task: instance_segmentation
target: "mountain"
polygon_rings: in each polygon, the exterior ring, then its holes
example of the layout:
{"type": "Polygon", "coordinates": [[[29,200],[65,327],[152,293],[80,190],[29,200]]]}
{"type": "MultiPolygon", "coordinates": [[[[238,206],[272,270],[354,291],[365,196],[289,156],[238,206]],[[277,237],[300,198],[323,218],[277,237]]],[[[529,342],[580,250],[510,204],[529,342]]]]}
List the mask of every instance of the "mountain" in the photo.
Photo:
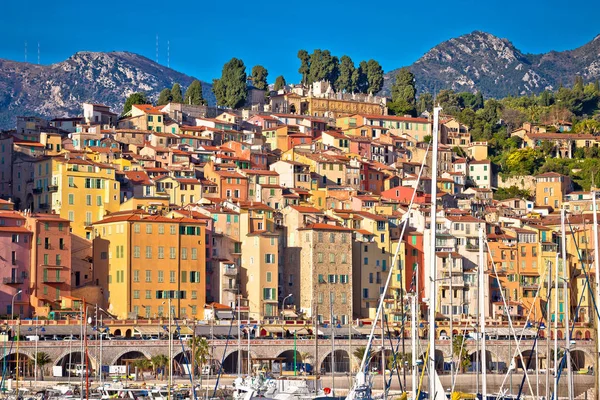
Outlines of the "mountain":
{"type": "MultiPolygon", "coordinates": [[[[175,82],[180,83],[184,90],[192,82],[194,78],[156,63],[145,57],[130,52],[78,52],[67,60],[47,66],[0,59],[0,129],[14,128],[17,115],[37,115],[47,117],[76,116],[82,114],[82,102],[102,103],[111,106],[112,110],[120,113],[125,100],[130,93],[141,91],[146,92],[154,101],[163,88],[172,86],[175,82]]],[[[203,83],[203,95],[211,104],[215,103],[210,84],[203,83]]]]}
{"type": "MultiPolygon", "coordinates": [[[[600,78],[600,35],[581,47],[573,50],[559,52],[553,51],[543,54],[534,55],[523,53],[509,41],[481,31],[473,32],[444,42],[434,47],[409,67],[415,76],[418,93],[428,92],[434,93],[444,89],[473,92],[481,91],[484,96],[500,98],[510,95],[523,95],[542,92],[546,89],[556,89],[561,85],[568,86],[572,84],[576,75],[581,75],[587,83],[600,78]]],[[[398,70],[393,70],[385,75],[384,91],[388,93],[398,70]]]]}

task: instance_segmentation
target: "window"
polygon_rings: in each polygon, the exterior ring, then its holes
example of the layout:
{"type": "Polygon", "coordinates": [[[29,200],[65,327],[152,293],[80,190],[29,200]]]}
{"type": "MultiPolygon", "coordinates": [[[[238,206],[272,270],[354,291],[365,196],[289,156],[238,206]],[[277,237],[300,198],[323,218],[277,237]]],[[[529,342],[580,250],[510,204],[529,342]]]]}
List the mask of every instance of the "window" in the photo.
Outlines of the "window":
{"type": "Polygon", "coordinates": [[[181,256],[182,260],[187,260],[187,248],[183,247],[181,249],[181,256]]]}
{"type": "Polygon", "coordinates": [[[140,233],[140,224],[136,223],[135,225],[134,223],[134,233],[140,233]]]}
{"type": "Polygon", "coordinates": [[[158,283],[163,283],[164,281],[164,271],[160,270],[158,272],[158,283]]]}
{"type": "Polygon", "coordinates": [[[323,253],[319,252],[318,254],[317,252],[317,262],[319,263],[323,263],[323,253]]]}
{"type": "Polygon", "coordinates": [[[102,196],[97,196],[97,206],[102,206],[102,196]]]}
{"type": "Polygon", "coordinates": [[[367,299],[368,297],[369,299],[369,292],[368,288],[363,288],[363,298],[367,299]]]}
{"type": "Polygon", "coordinates": [[[147,283],[151,283],[151,272],[153,271],[149,270],[146,270],[145,273],[145,282],[147,283]]]}
{"type": "Polygon", "coordinates": [[[348,275],[341,275],[339,276],[340,282],[341,283],[345,284],[348,283],[348,275]]]}
{"type": "Polygon", "coordinates": [[[146,224],[146,233],[148,234],[152,234],[152,225],[150,224],[146,224]]]}
{"type": "Polygon", "coordinates": [[[319,292],[318,295],[318,303],[321,304],[323,303],[323,292],[319,292]]]}
{"type": "Polygon", "coordinates": [[[147,259],[151,259],[152,257],[152,247],[150,246],[146,246],[146,257],[147,259]]]}
{"type": "Polygon", "coordinates": [[[318,243],[322,243],[323,241],[323,232],[318,232],[318,243]]]}
{"type": "Polygon", "coordinates": [[[190,283],[200,283],[200,272],[198,271],[190,271],[190,283]]]}
{"type": "Polygon", "coordinates": [[[92,196],[88,194],[87,196],[86,194],[86,204],[87,206],[91,206],[92,204],[92,196]]]}
{"type": "Polygon", "coordinates": [[[272,274],[271,272],[267,272],[266,275],[266,281],[270,283],[271,281],[272,283],[272,274]]]}
{"type": "Polygon", "coordinates": [[[192,248],[191,251],[191,259],[193,260],[197,260],[197,248],[192,248]]]}
{"type": "Polygon", "coordinates": [[[265,263],[268,264],[274,264],[275,262],[274,254],[265,254],[265,263]]]}
{"type": "Polygon", "coordinates": [[[330,274],[329,276],[328,274],[328,283],[337,283],[337,275],[330,274]]]}
{"type": "Polygon", "coordinates": [[[133,293],[133,297],[134,299],[138,299],[140,298],[139,294],[140,296],[139,290],[134,290],[133,293]]]}
{"type": "Polygon", "coordinates": [[[341,262],[342,264],[346,264],[347,262],[347,255],[346,253],[342,253],[341,256],[341,262]]]}
{"type": "Polygon", "coordinates": [[[330,243],[335,243],[335,235],[334,233],[330,233],[330,243]]]}
{"type": "Polygon", "coordinates": [[[133,273],[133,282],[139,282],[139,270],[134,270],[133,273]]]}
{"type": "Polygon", "coordinates": [[[147,299],[151,299],[151,295],[152,291],[150,290],[146,290],[145,293],[145,298],[147,299]]]}
{"type": "Polygon", "coordinates": [[[68,204],[70,205],[74,205],[74,196],[73,194],[69,194],[68,197],[68,204]]]}
{"type": "Polygon", "coordinates": [[[341,302],[342,304],[346,304],[347,302],[347,294],[344,292],[342,292],[341,295],[341,302]]]}
{"type": "Polygon", "coordinates": [[[176,234],[177,230],[175,225],[171,225],[170,228],[170,234],[172,235],[176,234]]]}
{"type": "Polygon", "coordinates": [[[163,246],[159,246],[158,249],[158,259],[164,259],[164,248],[163,246]]]}
{"type": "Polygon", "coordinates": [[[170,283],[175,283],[176,281],[176,271],[171,271],[169,272],[170,278],[170,283]]]}
{"type": "Polygon", "coordinates": [[[140,247],[138,246],[134,246],[134,258],[140,258],[140,247]]]}
{"type": "Polygon", "coordinates": [[[171,259],[175,259],[176,257],[176,248],[174,247],[170,247],[170,251],[169,258],[171,259]]]}
{"type": "Polygon", "coordinates": [[[196,290],[192,290],[191,293],[191,298],[192,300],[196,300],[197,298],[197,292],[196,290]]]}

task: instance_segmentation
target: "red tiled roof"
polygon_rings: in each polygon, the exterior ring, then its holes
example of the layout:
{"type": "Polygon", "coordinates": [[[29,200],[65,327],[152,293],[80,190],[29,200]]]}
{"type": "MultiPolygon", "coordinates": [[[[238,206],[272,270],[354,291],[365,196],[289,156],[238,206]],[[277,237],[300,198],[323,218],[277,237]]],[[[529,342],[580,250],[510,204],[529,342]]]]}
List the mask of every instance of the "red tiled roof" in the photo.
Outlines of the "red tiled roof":
{"type": "Polygon", "coordinates": [[[134,105],[132,106],[142,111],[147,114],[162,115],[167,113],[163,112],[161,108],[153,106],[154,105],[149,104],[146,104],[142,105],[134,105]]]}
{"type": "Polygon", "coordinates": [[[307,226],[304,228],[299,228],[302,230],[328,230],[339,231],[352,232],[352,230],[348,228],[341,226],[322,223],[315,223],[317,224],[312,224],[307,226]]]}
{"type": "Polygon", "coordinates": [[[300,213],[316,213],[321,214],[324,212],[314,207],[308,206],[294,206],[290,205],[289,207],[299,212],[300,213]]]}
{"type": "Polygon", "coordinates": [[[152,185],[153,183],[150,179],[146,172],[142,171],[125,171],[122,173],[124,173],[128,180],[132,182],[133,184],[146,185],[152,185]]]}

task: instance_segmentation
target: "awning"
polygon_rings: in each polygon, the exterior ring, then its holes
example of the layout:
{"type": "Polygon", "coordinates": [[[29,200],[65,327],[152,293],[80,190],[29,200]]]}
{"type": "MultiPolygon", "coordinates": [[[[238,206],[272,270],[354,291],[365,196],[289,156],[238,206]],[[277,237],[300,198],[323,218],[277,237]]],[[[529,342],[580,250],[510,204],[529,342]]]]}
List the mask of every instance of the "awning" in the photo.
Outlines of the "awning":
{"type": "MultiPolygon", "coordinates": [[[[67,336],[71,335],[76,336],[80,336],[82,331],[81,325],[44,325],[39,327],[37,330],[39,336],[67,336]]],[[[21,326],[21,334],[26,335],[35,335],[36,330],[34,326],[27,327],[21,326]],[[28,328],[32,328],[31,332],[29,332],[28,328]]],[[[89,325],[86,327],[85,334],[88,335],[93,335],[95,331],[89,325]]]]}
{"type": "Polygon", "coordinates": [[[260,328],[263,329],[269,333],[284,333],[284,329],[282,327],[274,326],[264,326],[260,328]]]}
{"type": "Polygon", "coordinates": [[[339,327],[335,326],[328,325],[327,327],[320,326],[318,329],[318,334],[325,336],[332,336],[333,333],[337,336],[344,336],[362,334],[356,331],[354,327],[344,326],[339,327]]]}
{"type": "MultiPolygon", "coordinates": [[[[136,333],[143,336],[150,335],[159,335],[168,333],[163,326],[139,326],[134,328],[136,333]]],[[[193,332],[192,329],[186,326],[180,326],[178,331],[177,325],[172,325],[170,331],[170,332],[174,333],[178,333],[181,335],[192,335],[193,332]]]]}
{"type": "Polygon", "coordinates": [[[284,328],[291,334],[301,335],[305,335],[309,334],[309,332],[305,327],[299,326],[291,326],[284,328]]]}
{"type": "MultiPolygon", "coordinates": [[[[353,332],[353,334],[360,335],[366,335],[366,336],[370,335],[372,328],[372,326],[357,326],[359,327],[354,327],[352,328],[353,332]]],[[[381,332],[381,328],[376,328],[375,330],[375,334],[377,334],[381,332]]]]}
{"type": "Polygon", "coordinates": [[[219,338],[222,337],[237,337],[239,330],[237,325],[217,325],[213,326],[207,325],[203,325],[201,326],[196,326],[196,335],[208,338],[215,337],[219,338]]]}
{"type": "Polygon", "coordinates": [[[219,311],[220,310],[215,310],[216,317],[219,319],[224,319],[229,320],[234,318],[233,311],[229,310],[219,311]]]}

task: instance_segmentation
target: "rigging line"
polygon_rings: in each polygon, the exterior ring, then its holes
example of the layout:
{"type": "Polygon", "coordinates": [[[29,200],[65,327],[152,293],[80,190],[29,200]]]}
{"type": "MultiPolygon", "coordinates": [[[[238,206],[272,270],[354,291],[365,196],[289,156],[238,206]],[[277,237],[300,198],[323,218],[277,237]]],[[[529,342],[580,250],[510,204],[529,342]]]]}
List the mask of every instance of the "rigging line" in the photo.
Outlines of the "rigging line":
{"type": "MultiPolygon", "coordinates": [[[[391,385],[393,378],[392,370],[396,369],[398,379],[399,383],[400,392],[405,392],[403,387],[402,382],[400,375],[400,370],[397,363],[397,356],[401,342],[401,338],[403,337],[403,326],[401,332],[401,336],[399,336],[395,349],[393,342],[391,338],[391,332],[389,328],[389,322],[387,318],[384,318],[386,323],[387,332],[387,336],[389,340],[390,344],[390,348],[392,349],[392,354],[393,360],[390,372],[390,377],[385,386],[386,390],[386,394],[391,385]]],[[[385,380],[385,371],[383,376],[385,380]]],[[[384,351],[382,351],[383,356],[384,355],[384,351]]],[[[403,357],[405,354],[403,352],[403,357]]]]}
{"type": "MultiPolygon", "coordinates": [[[[507,312],[508,321],[512,336],[513,336],[516,344],[516,348],[515,352],[518,352],[522,365],[525,365],[525,363],[519,346],[520,342],[517,338],[516,332],[511,318],[510,313],[507,312]]],[[[496,264],[491,253],[489,246],[486,246],[489,257],[500,289],[502,289],[498,275],[496,264]]],[[[524,371],[530,391],[532,397],[535,398],[533,389],[528,376],[527,371],[524,371]]],[[[509,310],[503,290],[500,290],[502,300],[505,310],[509,310]]]]}
{"type": "MultiPolygon", "coordinates": [[[[536,347],[539,336],[540,326],[539,328],[539,323],[542,319],[544,317],[541,317],[539,322],[538,323],[538,327],[536,332],[536,336],[533,343],[532,348],[530,351],[527,364],[525,369],[528,370],[530,366],[532,358],[533,351],[535,351],[536,352],[536,356],[537,358],[537,349],[536,347]]],[[[517,400],[519,400],[521,397],[522,392],[525,381],[525,374],[522,379],[517,397],[517,400]]],[[[536,365],[536,368],[539,368],[539,365],[536,365]]]]}
{"type": "MultiPolygon", "coordinates": [[[[223,371],[223,366],[225,358],[227,353],[227,349],[229,344],[229,339],[230,337],[234,319],[232,317],[230,324],[230,325],[224,350],[222,359],[221,360],[218,373],[213,392],[213,396],[211,397],[216,397],[216,393],[219,383],[221,375],[223,371]]],[[[238,336],[241,335],[241,332],[238,326],[238,336]]],[[[241,353],[238,353],[237,356],[241,358],[241,353]]],[[[210,357],[213,357],[212,353],[210,357]]],[[[239,303],[238,306],[239,308],[239,303]]],[[[215,338],[210,338],[213,339],[215,338]]],[[[212,347],[212,342],[211,345],[212,347]]]]}
{"type": "MultiPolygon", "coordinates": [[[[466,335],[464,333],[464,329],[463,331],[461,345],[459,353],[459,355],[461,355],[464,348],[465,343],[466,339],[466,335]]],[[[451,375],[451,383],[452,381],[451,390],[451,394],[452,392],[453,394],[456,383],[456,381],[457,380],[453,379],[453,375],[451,375]]],[[[465,323],[466,326],[470,325],[471,320],[472,322],[472,318],[470,315],[469,318],[465,323]]],[[[453,335],[451,337],[453,350],[454,350],[453,335]]],[[[455,369],[455,375],[458,375],[458,371],[459,370],[455,369]]],[[[461,364],[461,370],[462,368],[462,361],[459,357],[459,361],[461,364]]],[[[454,362],[454,360],[452,357],[452,362],[454,362]]],[[[460,330],[460,326],[459,324],[459,328],[460,330]]]]}
{"type": "MultiPolygon", "coordinates": [[[[181,344],[182,349],[182,353],[187,364],[189,365],[191,364],[187,356],[187,352],[185,350],[184,344],[180,334],[179,340],[181,344]]],[[[190,383],[192,386],[192,391],[194,400],[197,400],[197,397],[195,388],[193,384],[193,380],[192,375],[196,372],[194,371],[190,371],[189,377],[190,383]]],[[[174,321],[176,325],[177,330],[180,332],[181,329],[177,320],[176,318],[174,321]]],[[[195,354],[191,356],[195,358],[195,354]]]]}
{"type": "MultiPolygon", "coordinates": [[[[575,237],[574,231],[569,219],[568,214],[567,215],[567,222],[569,226],[570,232],[578,255],[578,259],[581,265],[588,284],[588,288],[590,293],[590,297],[592,300],[593,306],[597,316],[600,321],[600,313],[596,302],[596,298],[591,285],[588,271],[585,266],[580,250],[579,246],[575,237]]],[[[600,251],[600,249],[595,249],[595,251],[600,251]]],[[[570,279],[570,273],[569,276],[570,279]]]]}
{"type": "MultiPolygon", "coordinates": [[[[413,191],[407,212],[402,216],[402,230],[398,240],[396,248],[384,289],[380,296],[379,302],[367,344],[367,349],[371,349],[375,330],[383,308],[384,299],[393,275],[392,271],[396,266],[404,234],[408,224],[408,220],[417,192],[416,188],[420,182],[429,151],[431,146],[431,141],[427,147],[417,179],[416,186],[413,191]]],[[[364,371],[367,358],[367,354],[365,351],[359,371],[364,371]]],[[[350,391],[347,398],[353,398],[353,392],[355,391],[356,383],[350,391]]]]}

